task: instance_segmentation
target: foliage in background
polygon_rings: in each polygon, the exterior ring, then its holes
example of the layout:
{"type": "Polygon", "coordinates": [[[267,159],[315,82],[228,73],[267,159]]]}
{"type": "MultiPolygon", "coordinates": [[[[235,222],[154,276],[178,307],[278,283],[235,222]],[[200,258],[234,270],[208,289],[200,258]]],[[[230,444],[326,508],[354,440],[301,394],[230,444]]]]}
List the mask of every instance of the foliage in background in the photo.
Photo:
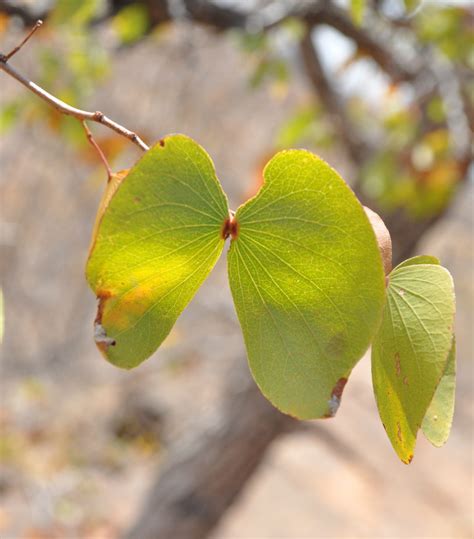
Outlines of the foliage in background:
{"type": "MultiPolygon", "coordinates": [[[[361,65],[368,65],[374,53],[364,39],[358,40],[356,32],[373,34],[389,44],[402,63],[411,62],[416,73],[410,79],[388,82],[385,95],[374,101],[361,98],[352,87],[340,100],[340,113],[348,119],[342,130],[352,127],[370,142],[367,153],[357,161],[358,172],[355,183],[365,195],[385,212],[405,208],[415,217],[424,218],[436,215],[445,208],[460,181],[465,177],[467,166],[465,148],[469,141],[456,140],[455,114],[452,99],[436,85],[424,96],[421,81],[429,85],[437,70],[447,69],[438,75],[448,79],[454,74],[459,78],[464,105],[472,111],[472,90],[467,73],[474,68],[473,13],[469,7],[447,5],[442,2],[394,1],[368,2],[364,0],[349,0],[347,10],[325,6],[329,12],[353,22],[355,29],[346,34],[356,44],[352,54],[334,74],[326,74],[335,95],[344,84],[344,78],[361,65]]],[[[94,88],[107,74],[113,48],[134,44],[170,17],[171,7],[161,19],[158,6],[153,12],[144,2],[117,3],[100,0],[57,0],[49,13],[39,49],[38,82],[54,94],[73,105],[84,104],[94,88]]],[[[236,19],[238,42],[251,59],[249,79],[250,89],[265,84],[277,99],[284,97],[299,64],[298,47],[305,33],[305,19],[296,8],[293,16],[283,17],[266,28],[251,27],[243,30],[236,19]]],[[[313,97],[300,104],[275,137],[275,149],[303,145],[315,150],[337,148],[341,143],[341,128],[330,121],[332,114],[324,92],[317,88],[313,97]]],[[[85,143],[77,123],[50,110],[31,97],[23,95],[5,104],[0,112],[0,129],[5,132],[20,115],[30,121],[45,121],[79,147],[85,143]]],[[[121,144],[110,143],[112,154],[120,152],[121,144]]],[[[330,19],[328,23],[344,33],[344,29],[330,19]]],[[[10,21],[4,16],[0,28],[6,28],[10,21]]],[[[232,28],[232,20],[227,20],[227,27],[232,28]]]]}

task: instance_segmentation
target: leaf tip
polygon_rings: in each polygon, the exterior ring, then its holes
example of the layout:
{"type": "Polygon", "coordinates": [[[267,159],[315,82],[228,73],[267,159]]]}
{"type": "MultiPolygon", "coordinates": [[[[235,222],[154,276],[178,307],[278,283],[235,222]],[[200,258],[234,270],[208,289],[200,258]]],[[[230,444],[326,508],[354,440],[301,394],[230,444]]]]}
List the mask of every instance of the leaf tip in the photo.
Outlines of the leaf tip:
{"type": "Polygon", "coordinates": [[[110,346],[115,346],[117,341],[107,336],[105,329],[101,323],[95,322],[94,325],[94,339],[97,346],[101,352],[105,355],[107,355],[108,350],[110,346]]]}
{"type": "Polygon", "coordinates": [[[102,291],[97,294],[98,303],[97,314],[94,323],[94,339],[97,346],[103,355],[107,358],[107,353],[110,346],[115,346],[117,341],[107,336],[105,328],[102,324],[102,320],[106,301],[111,297],[111,293],[107,291],[102,291]]]}

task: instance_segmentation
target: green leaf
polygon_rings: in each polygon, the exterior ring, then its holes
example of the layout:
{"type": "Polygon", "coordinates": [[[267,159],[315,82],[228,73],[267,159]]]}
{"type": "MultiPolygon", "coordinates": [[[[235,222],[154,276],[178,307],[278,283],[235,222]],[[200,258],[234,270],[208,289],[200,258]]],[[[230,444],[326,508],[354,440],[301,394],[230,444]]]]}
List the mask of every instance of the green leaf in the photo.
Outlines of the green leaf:
{"type": "Polygon", "coordinates": [[[361,25],[363,20],[364,13],[366,5],[366,0],[350,0],[350,10],[351,16],[353,20],[357,25],[361,25]]]}
{"type": "Polygon", "coordinates": [[[401,268],[419,264],[429,265],[430,264],[435,265],[439,265],[440,263],[439,259],[433,256],[429,255],[419,255],[408,259],[402,262],[396,266],[395,270],[401,269],[401,268]]]}
{"type": "Polygon", "coordinates": [[[150,20],[148,10],[145,5],[137,4],[132,4],[121,9],[113,19],[113,26],[117,33],[122,43],[127,44],[133,43],[143,37],[150,27],[150,20]]]}
{"type": "Polygon", "coordinates": [[[2,134],[12,127],[19,116],[21,112],[21,106],[22,104],[20,100],[9,101],[4,107],[0,107],[0,133],[2,134]]]}
{"type": "Polygon", "coordinates": [[[422,423],[422,429],[425,436],[435,447],[441,447],[448,439],[452,423],[454,411],[456,379],[456,353],[455,340],[453,336],[452,345],[444,373],[422,423]]]}
{"type": "Polygon", "coordinates": [[[111,196],[107,192],[99,213],[104,213],[99,220],[87,268],[87,280],[100,301],[95,326],[96,343],[106,358],[116,365],[125,368],[132,368],[151,355],[166,337],[180,314],[214,266],[223,249],[224,241],[222,230],[224,222],[228,217],[227,200],[216,177],[212,162],[206,152],[194,141],[182,135],[172,135],[161,141],[148,151],[130,171],[124,179],[115,178],[111,196]]]}
{"type": "Polygon", "coordinates": [[[411,12],[417,9],[419,6],[421,2],[421,0],[404,0],[404,4],[405,8],[406,11],[411,12]]]}
{"type": "Polygon", "coordinates": [[[400,265],[390,274],[387,295],[387,300],[381,325],[372,347],[372,373],[374,390],[380,415],[392,445],[402,461],[409,464],[413,455],[417,433],[445,369],[451,346],[455,306],[453,283],[449,272],[441,266],[432,264],[418,264],[421,258],[417,257],[400,265]]]}
{"type": "Polygon", "coordinates": [[[361,205],[347,185],[329,165],[309,152],[301,150],[279,152],[264,169],[264,186],[255,197],[239,208],[235,216],[235,231],[228,258],[230,284],[239,319],[242,327],[252,373],[263,394],[283,412],[304,419],[333,416],[337,410],[345,382],[355,364],[367,348],[379,324],[384,302],[384,272],[374,233],[361,205]]]}
{"type": "Polygon", "coordinates": [[[67,24],[72,27],[77,26],[83,26],[88,23],[98,14],[101,2],[98,0],[57,0],[48,20],[51,20],[52,25],[59,24],[67,24]]]}

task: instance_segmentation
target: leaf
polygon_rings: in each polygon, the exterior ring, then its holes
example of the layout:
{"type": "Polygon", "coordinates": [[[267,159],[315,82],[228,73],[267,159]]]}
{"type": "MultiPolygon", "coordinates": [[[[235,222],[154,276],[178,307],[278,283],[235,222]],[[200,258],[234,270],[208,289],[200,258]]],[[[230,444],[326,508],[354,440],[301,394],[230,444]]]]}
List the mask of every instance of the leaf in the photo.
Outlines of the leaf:
{"type": "Polygon", "coordinates": [[[429,255],[419,255],[408,259],[402,262],[396,266],[395,270],[410,266],[419,264],[430,265],[439,265],[440,263],[439,259],[433,256],[429,255]]]}
{"type": "Polygon", "coordinates": [[[383,263],[385,275],[388,275],[392,269],[392,243],[390,234],[383,220],[379,215],[368,207],[364,206],[364,210],[371,224],[376,236],[377,242],[383,263]]]}
{"type": "Polygon", "coordinates": [[[95,326],[95,339],[100,350],[109,361],[123,368],[135,367],[154,352],[169,333],[177,318],[210,272],[221,253],[224,245],[223,224],[228,218],[227,200],[217,180],[212,162],[206,152],[194,141],[182,135],[172,135],[161,141],[146,153],[119,184],[109,202],[103,203],[99,212],[106,208],[97,225],[96,235],[87,266],[87,280],[100,301],[95,326]]]}
{"type": "Polygon", "coordinates": [[[437,389],[422,423],[422,429],[425,436],[435,447],[440,447],[445,444],[449,436],[453,419],[455,398],[456,376],[456,353],[455,340],[453,336],[452,344],[445,370],[437,389]]]}
{"type": "Polygon", "coordinates": [[[416,10],[420,6],[421,2],[421,0],[404,0],[404,6],[406,11],[408,12],[412,12],[416,10]]]}
{"type": "Polygon", "coordinates": [[[130,44],[138,40],[143,37],[150,27],[150,21],[148,9],[145,5],[137,4],[133,4],[123,8],[114,16],[112,24],[118,35],[122,43],[126,44],[130,44]]]}
{"type": "Polygon", "coordinates": [[[445,369],[451,345],[455,307],[453,283],[449,272],[443,267],[433,264],[420,264],[421,257],[416,257],[398,266],[390,275],[387,296],[387,300],[381,325],[372,345],[372,373],[374,389],[380,416],[395,451],[403,462],[409,463],[413,455],[417,433],[445,369]]]}
{"type": "Polygon", "coordinates": [[[66,24],[70,25],[83,26],[90,22],[99,12],[101,2],[98,0],[58,0],[55,4],[50,16],[51,23],[55,25],[58,24],[66,24]]]}
{"type": "Polygon", "coordinates": [[[350,0],[350,10],[351,16],[353,20],[356,24],[360,26],[363,20],[366,4],[366,0],[350,0]]]}
{"type": "Polygon", "coordinates": [[[258,194],[238,209],[234,219],[235,230],[228,258],[230,285],[246,344],[251,371],[263,394],[283,412],[304,419],[333,416],[338,408],[343,387],[354,365],[367,348],[379,324],[384,302],[384,272],[374,233],[361,205],[347,185],[328,164],[303,149],[279,152],[264,169],[264,186],[258,194]]]}
{"type": "Polygon", "coordinates": [[[119,185],[128,174],[129,170],[124,170],[113,174],[107,183],[106,188],[103,194],[98,208],[92,233],[91,242],[89,250],[89,254],[91,254],[95,243],[100,223],[105,212],[113,196],[117,190],[119,185]]]}
{"type": "Polygon", "coordinates": [[[7,104],[0,108],[0,132],[1,134],[5,133],[12,127],[19,116],[21,112],[21,100],[15,100],[7,103],[7,104]]]}

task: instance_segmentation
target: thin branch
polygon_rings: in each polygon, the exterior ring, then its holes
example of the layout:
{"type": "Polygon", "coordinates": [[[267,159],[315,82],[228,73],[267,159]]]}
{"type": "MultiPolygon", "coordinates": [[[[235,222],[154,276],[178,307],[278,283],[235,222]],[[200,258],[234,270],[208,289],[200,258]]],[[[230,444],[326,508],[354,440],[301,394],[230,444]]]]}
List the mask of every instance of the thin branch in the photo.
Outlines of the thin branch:
{"type": "Polygon", "coordinates": [[[334,5],[330,2],[326,2],[315,9],[310,9],[301,16],[309,25],[324,24],[332,27],[356,43],[359,49],[369,55],[378,65],[382,70],[386,72],[395,83],[406,81],[411,81],[416,78],[417,74],[413,72],[398,61],[393,54],[391,50],[386,47],[384,43],[372,36],[366,29],[356,26],[348,16],[344,10],[334,5]]]}
{"type": "Polygon", "coordinates": [[[9,58],[18,51],[40,25],[38,21],[35,27],[26,37],[19,46],[12,50],[8,55],[0,54],[0,69],[15,79],[28,89],[61,113],[65,115],[74,117],[81,121],[92,121],[103,125],[123,136],[135,144],[144,151],[148,150],[149,146],[135,133],[114,121],[99,111],[91,112],[79,109],[71,106],[51,94],[36,84],[25,77],[8,63],[9,58]]]}
{"type": "Polygon", "coordinates": [[[364,160],[368,151],[367,144],[359,136],[347,113],[345,105],[343,101],[332,86],[325,73],[320,61],[319,56],[312,39],[312,32],[313,28],[309,26],[302,40],[300,45],[303,62],[308,76],[316,92],[330,115],[338,135],[346,147],[350,156],[354,163],[361,164],[364,160]]]}
{"type": "Polygon", "coordinates": [[[112,171],[105,155],[93,136],[85,121],[81,121],[86,134],[87,139],[92,146],[97,152],[101,161],[104,165],[107,173],[108,180],[109,182],[112,176],[112,171]]]}
{"type": "Polygon", "coordinates": [[[38,29],[42,26],[43,22],[42,20],[37,20],[34,26],[21,42],[21,43],[14,48],[6,55],[5,54],[4,61],[6,62],[12,58],[29,40],[38,29]]]}

